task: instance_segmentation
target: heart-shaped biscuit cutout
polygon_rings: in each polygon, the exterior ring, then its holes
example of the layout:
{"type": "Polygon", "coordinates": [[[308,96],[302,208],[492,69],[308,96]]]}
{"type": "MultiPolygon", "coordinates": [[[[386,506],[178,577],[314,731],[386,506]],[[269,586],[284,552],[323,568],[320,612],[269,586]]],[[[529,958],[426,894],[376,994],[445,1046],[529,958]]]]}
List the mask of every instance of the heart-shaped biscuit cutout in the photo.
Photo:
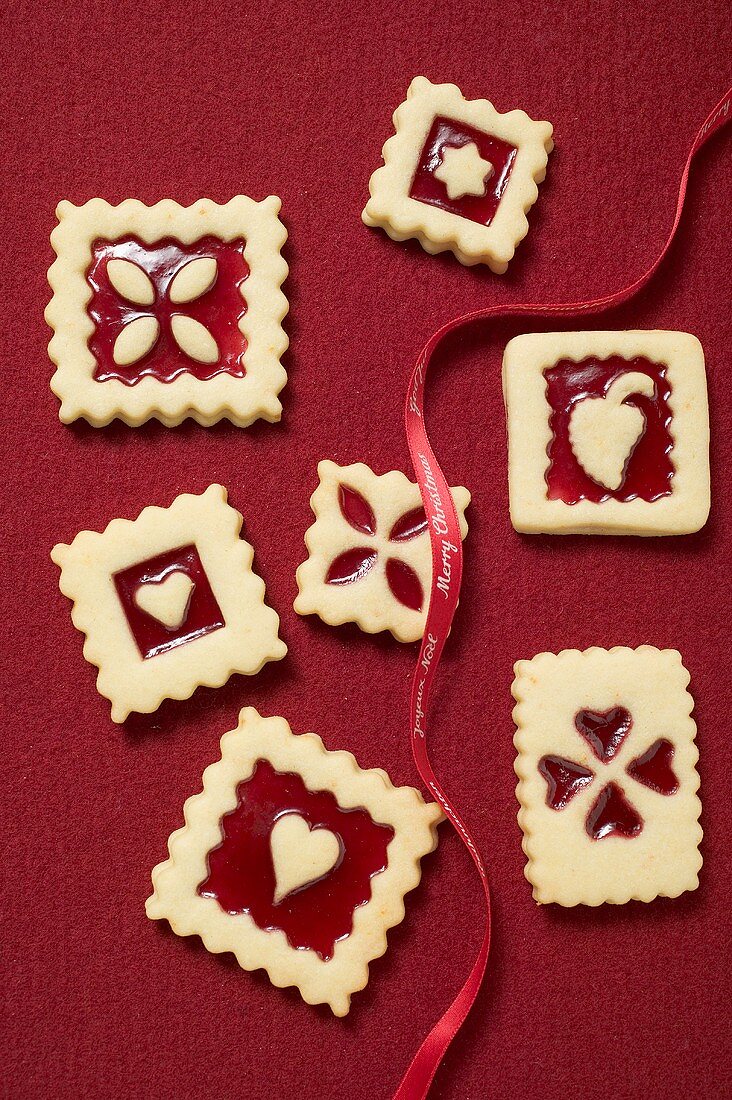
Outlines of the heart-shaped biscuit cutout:
{"type": "Polygon", "coordinates": [[[651,398],[655,392],[654,380],[642,372],[629,372],[617,378],[609,387],[604,397],[589,396],[576,403],[571,412],[568,429],[570,445],[579,465],[592,480],[610,490],[618,490],[625,479],[627,466],[635,448],[645,431],[645,416],[638,407],[622,403],[632,394],[642,394],[651,398]]]}
{"type": "Polygon", "coordinates": [[[160,622],[170,631],[179,629],[187,617],[190,601],[195,585],[192,579],[185,573],[177,571],[170,574],[159,582],[148,582],[140,586],[135,593],[134,600],[139,608],[160,622]]]}
{"type": "Polygon", "coordinates": [[[274,904],[278,904],[292,893],[316,882],[333,870],[342,857],[342,844],[338,835],[323,827],[311,828],[305,819],[295,811],[281,815],[276,821],[270,836],[270,847],[275,875],[274,904]]]}

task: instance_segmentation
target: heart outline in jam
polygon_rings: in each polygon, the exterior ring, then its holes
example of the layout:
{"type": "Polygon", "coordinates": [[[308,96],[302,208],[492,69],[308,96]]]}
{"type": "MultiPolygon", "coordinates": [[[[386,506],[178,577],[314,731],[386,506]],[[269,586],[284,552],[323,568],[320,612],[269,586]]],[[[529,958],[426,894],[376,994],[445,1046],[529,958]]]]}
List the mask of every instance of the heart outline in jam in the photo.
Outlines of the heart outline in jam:
{"type": "MultiPolygon", "coordinates": [[[[210,583],[196,545],[192,543],[157,555],[115,573],[112,578],[124,615],[141,657],[146,661],[225,627],[226,622],[210,583]],[[161,609],[148,603],[155,586],[175,574],[182,574],[192,582],[185,614],[180,626],[167,625],[154,614],[161,609]],[[142,596],[142,608],[137,597],[146,588],[151,589],[147,596],[142,596]],[[151,613],[145,609],[146,603],[151,613]]],[[[170,612],[169,623],[180,615],[180,606],[170,612]]]]}
{"type": "MultiPolygon", "coordinates": [[[[585,817],[585,830],[592,840],[598,840],[613,836],[631,838],[639,835],[644,826],[643,820],[627,796],[623,786],[611,779],[602,785],[585,817]]],[[[631,713],[621,705],[603,711],[597,711],[586,708],[577,712],[574,721],[576,730],[588,744],[599,761],[606,765],[617,755],[633,724],[631,713]]],[[[561,756],[545,755],[538,762],[537,768],[547,785],[546,806],[560,812],[585,788],[590,786],[597,776],[591,769],[561,756]]],[[[666,738],[659,738],[625,767],[625,772],[630,779],[663,796],[674,795],[679,789],[679,781],[671,765],[675,752],[674,744],[666,738]]]]}
{"type": "Polygon", "coordinates": [[[595,777],[594,772],[577,763],[556,755],[548,755],[541,758],[538,765],[539,770],[547,784],[547,805],[556,810],[564,809],[577,794],[585,787],[591,784],[595,777]]]}
{"type": "Polygon", "coordinates": [[[598,840],[615,835],[630,838],[639,835],[643,828],[643,821],[619,785],[611,781],[602,788],[587,816],[585,823],[586,830],[591,839],[598,840]]]}
{"type": "Polygon", "coordinates": [[[671,766],[671,762],[675,753],[675,749],[672,743],[664,738],[657,740],[642,754],[632,760],[626,769],[626,773],[637,782],[663,795],[675,794],[679,787],[679,781],[671,766]]]}
{"type": "Polygon", "coordinates": [[[371,898],[372,879],[387,867],[389,845],[395,833],[392,827],[376,822],[363,807],[342,808],[331,790],[309,790],[300,774],[277,771],[269,760],[259,758],[250,777],[238,784],[236,805],[222,816],[219,823],[220,841],[206,854],[207,876],[196,889],[199,896],[214,898],[223,912],[233,915],[246,913],[262,931],[280,930],[293,948],[313,950],[325,961],[333,957],[337,943],[352,933],[355,910],[371,898]],[[343,839],[343,858],[326,877],[310,884],[309,888],[290,893],[276,906],[273,902],[276,886],[269,836],[276,820],[289,812],[297,813],[315,828],[323,826],[343,839]]]}

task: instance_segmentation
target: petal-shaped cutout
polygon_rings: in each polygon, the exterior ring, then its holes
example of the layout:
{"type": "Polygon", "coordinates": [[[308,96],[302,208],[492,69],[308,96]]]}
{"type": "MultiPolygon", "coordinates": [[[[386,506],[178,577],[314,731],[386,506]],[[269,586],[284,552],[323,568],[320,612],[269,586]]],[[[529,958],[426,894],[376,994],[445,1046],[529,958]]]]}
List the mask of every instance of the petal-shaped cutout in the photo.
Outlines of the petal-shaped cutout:
{"type": "Polygon", "coordinates": [[[600,792],[587,817],[585,827],[589,836],[596,840],[612,836],[635,837],[642,831],[643,821],[620,787],[611,781],[600,792]]]}
{"type": "Polygon", "coordinates": [[[116,339],[113,350],[113,358],[116,365],[125,366],[136,363],[151,351],[155,345],[159,336],[160,328],[158,321],[154,316],[142,316],[136,318],[123,327],[116,339]]]}
{"type": "Polygon", "coordinates": [[[408,541],[422,534],[427,528],[427,518],[423,508],[419,507],[402,515],[393,526],[389,536],[390,540],[401,542],[408,541]]]}
{"type": "Polygon", "coordinates": [[[339,487],[339,501],[341,512],[348,523],[355,529],[363,533],[371,535],[376,535],[376,520],[372,509],[368,502],[358,491],[342,483],[339,487]]]}
{"type": "Polygon", "coordinates": [[[405,606],[417,612],[422,611],[423,595],[422,585],[419,578],[411,566],[399,559],[389,558],[386,564],[386,576],[388,584],[395,598],[405,606]]]}
{"type": "Polygon", "coordinates": [[[558,756],[548,755],[541,758],[537,767],[547,784],[547,805],[556,810],[563,810],[569,803],[583,788],[591,783],[595,777],[592,771],[579,764],[558,756]]]}
{"type": "Polygon", "coordinates": [[[187,303],[200,297],[211,289],[216,280],[217,274],[217,262],[214,257],[196,257],[184,265],[175,275],[170,285],[169,294],[170,301],[175,304],[187,303]]]}
{"type": "Polygon", "coordinates": [[[666,739],[657,739],[646,752],[632,760],[626,769],[627,774],[643,785],[663,795],[672,795],[678,790],[679,782],[671,766],[671,762],[675,752],[674,745],[666,739]]]}
{"type": "Polygon", "coordinates": [[[345,584],[352,583],[362,578],[370,571],[374,564],[377,556],[376,552],[368,548],[358,547],[346,551],[339,555],[331,564],[325,578],[327,584],[345,584]]]}
{"type": "Polygon", "coordinates": [[[173,335],[180,349],[187,355],[195,361],[206,364],[212,364],[217,362],[219,358],[219,352],[215,339],[204,325],[192,317],[182,314],[176,314],[171,317],[171,326],[173,335]]]}
{"type": "Polygon", "coordinates": [[[107,264],[107,275],[114,289],[122,298],[133,303],[147,306],[152,305],[155,299],[155,292],[153,284],[146,272],[136,264],[129,260],[118,258],[111,258],[107,264]]]}

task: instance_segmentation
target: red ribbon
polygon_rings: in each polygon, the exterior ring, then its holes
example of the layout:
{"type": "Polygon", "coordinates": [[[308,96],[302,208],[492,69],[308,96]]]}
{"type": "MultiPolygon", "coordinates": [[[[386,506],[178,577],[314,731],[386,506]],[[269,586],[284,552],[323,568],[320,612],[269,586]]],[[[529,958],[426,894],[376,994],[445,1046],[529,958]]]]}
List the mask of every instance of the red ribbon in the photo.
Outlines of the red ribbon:
{"type": "Polygon", "coordinates": [[[410,454],[428,519],[431,541],[433,575],[430,601],[420,654],[413,681],[411,700],[411,737],[414,760],[422,780],[443,809],[469,851],[479,875],[485,898],[485,928],[481,947],[465,984],[420,1046],[398,1088],[394,1100],[424,1100],[436,1072],[450,1044],[468,1014],[480,988],[488,960],[491,937],[490,886],[483,861],[461,817],[441,787],[432,768],[427,749],[426,712],[439,662],[456,610],[462,578],[463,557],[459,525],[448,484],[431,447],[424,420],[424,398],[429,365],[436,348],[447,334],[478,319],[596,314],[628,301],[646,285],[662,262],[674,238],[682,213],[692,159],[708,139],[732,118],[732,88],[712,110],[695,137],[682,174],[673,225],[662,250],[650,268],[628,287],[599,299],[580,303],[496,305],[485,307],[450,320],[433,335],[422,350],[411,377],[405,408],[405,424],[410,454]]]}

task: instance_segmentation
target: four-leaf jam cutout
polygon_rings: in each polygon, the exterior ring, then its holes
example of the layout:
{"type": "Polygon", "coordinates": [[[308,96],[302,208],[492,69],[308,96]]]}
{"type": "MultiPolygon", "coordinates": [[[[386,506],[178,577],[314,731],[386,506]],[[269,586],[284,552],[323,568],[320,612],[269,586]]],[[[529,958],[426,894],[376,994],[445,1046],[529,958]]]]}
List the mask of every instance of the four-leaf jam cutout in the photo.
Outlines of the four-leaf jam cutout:
{"type": "Polygon", "coordinates": [[[246,342],[239,326],[247,307],[240,288],[250,273],[244,258],[244,239],[225,242],[208,235],[188,246],[170,238],[148,245],[135,238],[112,241],[99,239],[92,244],[92,260],[87,276],[93,292],[88,309],[96,328],[88,343],[97,363],[93,377],[100,383],[114,378],[131,387],[147,376],[167,384],[186,372],[204,382],[224,373],[243,379],[246,342]]]}
{"type": "Polygon", "coordinates": [[[50,237],[56,258],[47,275],[53,294],[44,314],[53,333],[48,352],[56,368],[50,386],[61,402],[59,414],[63,424],[82,418],[98,428],[117,418],[135,428],[153,417],[170,428],[189,418],[206,427],[225,419],[243,428],[258,418],[278,422],[282,411],[279,394],[287,379],[281,358],[289,343],[282,324],[289,305],[281,288],[289,269],[280,252],[288,235],[279,217],[280,199],[272,195],[259,202],[240,194],[221,205],[203,197],[186,207],[165,198],[150,207],[131,197],[114,206],[98,197],[78,207],[64,200],[57,208],[58,223],[50,237]]]}
{"type": "MultiPolygon", "coordinates": [[[[643,820],[619,784],[611,780],[603,784],[586,817],[585,828],[590,837],[597,840],[612,836],[636,837],[643,829],[643,820]]],[[[582,709],[575,715],[575,728],[588,744],[598,761],[607,766],[618,753],[632,727],[632,716],[626,708],[618,706],[603,712],[582,709]]],[[[555,755],[544,755],[537,765],[547,784],[546,805],[557,811],[563,810],[579,792],[592,784],[597,776],[592,770],[574,761],[555,755]]],[[[678,783],[672,767],[674,748],[668,739],[658,739],[640,756],[633,759],[625,769],[626,774],[636,782],[660,794],[668,796],[677,793],[678,783]]]]}
{"type": "MultiPolygon", "coordinates": [[[[413,568],[398,556],[388,556],[385,563],[385,572],[387,583],[394,597],[405,606],[415,611],[422,611],[424,595],[420,580],[413,568]]],[[[354,547],[343,552],[331,564],[326,575],[326,584],[348,584],[356,582],[370,571],[377,561],[378,551],[372,544],[354,547]]],[[[340,484],[338,491],[338,498],[342,515],[354,530],[373,539],[377,534],[377,522],[370,504],[357,490],[345,484],[340,484]]],[[[406,542],[424,533],[427,528],[427,519],[422,507],[404,513],[394,524],[388,534],[389,542],[397,544],[406,542]]]]}
{"type": "MultiPolygon", "coordinates": [[[[327,459],[318,464],[319,483],[309,502],[316,520],[304,534],[309,557],[296,570],[298,594],[293,607],[299,615],[315,614],[332,626],[353,622],[369,634],[389,630],[400,642],[418,641],[424,631],[432,574],[431,542],[419,487],[396,469],[378,476],[362,462],[342,467],[327,459]]],[[[459,486],[450,489],[452,501],[435,501],[434,530],[443,538],[437,581],[448,585],[453,561],[459,548],[447,538],[446,508],[454,506],[463,540],[468,530],[464,512],[470,500],[469,490],[459,486]]]]}

